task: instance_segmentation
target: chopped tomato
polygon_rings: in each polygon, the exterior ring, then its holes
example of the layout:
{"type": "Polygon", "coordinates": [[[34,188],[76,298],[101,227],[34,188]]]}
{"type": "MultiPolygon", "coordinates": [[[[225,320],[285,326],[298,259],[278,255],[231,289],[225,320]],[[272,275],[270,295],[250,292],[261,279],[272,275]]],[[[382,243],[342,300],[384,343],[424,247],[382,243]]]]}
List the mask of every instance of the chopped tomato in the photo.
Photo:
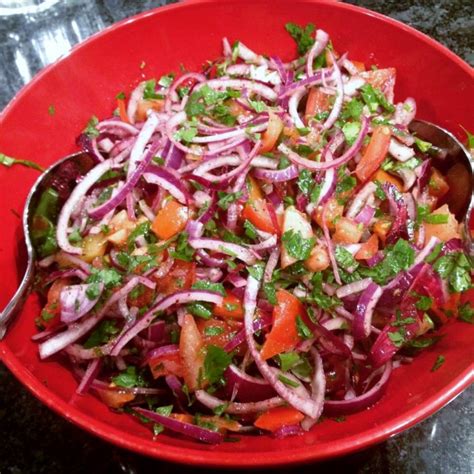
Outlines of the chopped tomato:
{"type": "Polygon", "coordinates": [[[283,352],[290,351],[301,341],[297,331],[297,316],[303,318],[306,313],[303,305],[298,298],[286,290],[280,289],[276,293],[277,303],[273,310],[273,322],[271,330],[268,334],[263,346],[260,354],[264,360],[283,352]]]}
{"type": "Polygon", "coordinates": [[[136,306],[134,307],[141,308],[147,306],[152,302],[155,296],[155,291],[152,289],[143,285],[140,285],[130,292],[127,297],[127,303],[129,307],[136,306]]]}
{"type": "Polygon", "coordinates": [[[446,217],[447,223],[433,224],[424,223],[425,231],[425,244],[429,242],[430,238],[434,236],[445,242],[453,238],[460,238],[459,225],[454,215],[450,211],[447,205],[445,204],[431,213],[431,216],[435,216],[437,215],[446,217]]]}
{"type": "Polygon", "coordinates": [[[351,60],[352,63],[356,68],[359,72],[361,72],[365,71],[365,64],[363,62],[359,61],[357,61],[351,60]]]}
{"type": "Polygon", "coordinates": [[[269,120],[267,128],[262,137],[262,145],[258,153],[263,153],[271,151],[274,147],[277,142],[280,135],[283,129],[283,121],[275,114],[269,111],[269,120]]]}
{"type": "Polygon", "coordinates": [[[121,120],[127,123],[130,123],[129,116],[128,118],[125,102],[125,101],[126,100],[118,98],[120,99],[117,99],[117,103],[119,112],[119,117],[120,115],[121,120]]]}
{"type": "Polygon", "coordinates": [[[181,290],[190,289],[196,278],[196,264],[193,262],[187,262],[182,260],[176,259],[168,274],[161,278],[152,277],[156,283],[156,288],[157,292],[167,295],[174,293],[181,290]]]}
{"type": "Polygon", "coordinates": [[[373,227],[373,231],[379,238],[382,242],[384,244],[388,233],[390,231],[392,224],[392,220],[387,217],[381,217],[381,218],[377,220],[373,227]]]}
{"type": "Polygon", "coordinates": [[[365,242],[362,245],[358,252],[356,253],[355,258],[357,260],[366,260],[371,258],[377,253],[379,244],[379,240],[377,234],[372,234],[370,238],[365,242]]]}
{"type": "Polygon", "coordinates": [[[305,111],[305,119],[307,124],[311,118],[320,113],[327,111],[329,107],[329,96],[320,90],[319,86],[311,88],[307,99],[305,111]]]}
{"type": "Polygon", "coordinates": [[[224,418],[215,416],[201,416],[200,419],[205,422],[207,422],[217,427],[220,432],[230,431],[235,432],[239,432],[242,427],[241,424],[234,420],[224,418]]]}
{"type": "Polygon", "coordinates": [[[100,398],[105,404],[111,408],[117,409],[123,407],[127,403],[135,399],[135,394],[121,390],[109,389],[99,389],[95,388],[100,398]]]}
{"type": "Polygon", "coordinates": [[[183,377],[183,369],[180,354],[176,353],[174,354],[164,355],[151,359],[148,363],[151,372],[154,379],[171,374],[179,377],[183,377]]]}
{"type": "Polygon", "coordinates": [[[333,241],[338,244],[351,244],[358,243],[362,236],[363,230],[363,225],[357,223],[350,219],[345,217],[340,217],[342,218],[338,219],[335,225],[335,232],[333,235],[333,241]]]}
{"type": "Polygon", "coordinates": [[[362,72],[360,75],[373,87],[378,89],[382,91],[389,99],[393,94],[393,90],[395,82],[396,76],[396,68],[386,68],[384,69],[380,69],[362,72]]]}
{"type": "Polygon", "coordinates": [[[242,305],[242,301],[236,296],[229,292],[223,299],[222,303],[219,305],[215,305],[214,310],[214,314],[219,317],[223,319],[230,319],[243,320],[244,314],[244,310],[242,305]]]}
{"type": "Polygon", "coordinates": [[[179,345],[180,355],[183,371],[183,378],[190,392],[194,392],[199,386],[199,378],[202,371],[204,361],[203,354],[203,340],[194,319],[190,314],[185,315],[183,324],[181,329],[179,345]]]}
{"type": "Polygon", "coordinates": [[[401,192],[403,191],[403,184],[401,180],[390,174],[381,169],[380,169],[375,173],[374,177],[374,181],[377,181],[383,184],[387,183],[392,184],[401,192]]]}
{"type": "Polygon", "coordinates": [[[255,199],[246,203],[242,212],[242,217],[248,220],[257,228],[265,232],[272,233],[279,233],[279,229],[275,225],[271,216],[268,208],[268,204],[265,199],[255,199]]]}
{"type": "Polygon", "coordinates": [[[228,105],[229,114],[235,117],[237,117],[242,115],[247,116],[251,114],[251,112],[243,107],[240,103],[235,100],[228,100],[226,103],[227,107],[228,105]]]}
{"type": "Polygon", "coordinates": [[[385,158],[388,150],[391,136],[391,129],[387,126],[377,126],[374,130],[368,146],[356,167],[356,175],[359,180],[364,183],[377,171],[385,158]]]}
{"type": "Polygon", "coordinates": [[[330,263],[329,255],[325,247],[321,245],[316,245],[312,250],[309,258],[305,262],[305,267],[312,272],[320,272],[324,270],[329,267],[330,263]]]}
{"type": "Polygon", "coordinates": [[[196,324],[202,336],[205,346],[214,345],[223,348],[227,343],[230,339],[234,331],[230,325],[227,322],[217,319],[212,318],[207,320],[201,319],[197,319],[196,324]]]}
{"type": "Polygon", "coordinates": [[[255,420],[254,425],[258,428],[273,432],[276,431],[284,426],[294,425],[300,423],[304,419],[304,415],[299,411],[292,407],[283,406],[270,409],[263,413],[255,420]]]}
{"type": "Polygon", "coordinates": [[[194,418],[193,416],[189,414],[177,413],[171,413],[169,416],[169,417],[182,423],[194,424],[194,418]]]}
{"type": "Polygon", "coordinates": [[[60,296],[62,289],[70,284],[70,280],[66,278],[62,278],[54,281],[49,290],[47,296],[47,302],[41,313],[41,325],[45,328],[51,328],[59,324],[60,320],[61,307],[60,304],[60,296]]]}
{"type": "Polygon", "coordinates": [[[158,112],[162,111],[164,106],[164,100],[158,99],[144,99],[138,102],[137,109],[135,115],[136,120],[140,122],[141,121],[145,121],[147,118],[147,113],[149,109],[154,110],[158,112]]]}
{"type": "MultiPolygon", "coordinates": [[[[428,191],[430,195],[435,197],[439,199],[445,196],[448,192],[450,188],[447,181],[441,173],[436,168],[432,168],[430,178],[428,184],[428,191]]],[[[458,184],[456,182],[456,187],[458,184]]]]}
{"type": "Polygon", "coordinates": [[[263,199],[264,195],[258,183],[253,177],[249,176],[247,178],[247,188],[249,196],[249,201],[251,202],[258,199],[263,199]]]}
{"type": "MultiPolygon", "coordinates": [[[[326,214],[325,216],[326,220],[326,224],[329,230],[335,230],[335,223],[343,214],[344,210],[344,206],[338,202],[337,198],[330,198],[325,205],[326,209],[326,214]]],[[[314,219],[321,228],[323,226],[322,215],[324,208],[323,206],[319,206],[313,216],[313,221],[314,219]]]]}
{"type": "Polygon", "coordinates": [[[189,214],[188,208],[180,204],[174,200],[168,200],[157,214],[155,219],[152,224],[151,228],[158,238],[166,240],[171,238],[184,229],[188,220],[189,214]]]}

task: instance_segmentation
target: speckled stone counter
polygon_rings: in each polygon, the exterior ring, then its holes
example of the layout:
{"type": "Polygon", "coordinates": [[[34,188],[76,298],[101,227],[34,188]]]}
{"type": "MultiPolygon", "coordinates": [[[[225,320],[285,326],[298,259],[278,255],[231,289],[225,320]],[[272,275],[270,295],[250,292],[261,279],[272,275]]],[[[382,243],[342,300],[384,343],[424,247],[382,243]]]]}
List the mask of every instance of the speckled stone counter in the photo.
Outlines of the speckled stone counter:
{"type": "MultiPolygon", "coordinates": [[[[0,365],[0,474],[39,473],[122,473],[133,474],[150,473],[207,472],[154,461],[122,450],[93,437],[59,417],[43,406],[24,389],[4,367],[0,365]]],[[[64,0],[57,2],[49,0],[51,7],[44,12],[12,15],[2,15],[0,0],[0,108],[4,107],[12,97],[37,71],[69,50],[71,46],[118,20],[145,10],[170,2],[145,0],[64,0]],[[62,40],[58,45],[54,40],[59,34],[62,40]]],[[[474,470],[474,388],[471,387],[441,411],[408,431],[366,451],[328,462],[290,469],[279,470],[273,469],[271,473],[296,472],[301,474],[318,472],[471,474],[474,470]]],[[[351,0],[347,3],[360,5],[385,14],[421,30],[447,46],[469,63],[474,65],[474,19],[471,0],[351,0]]]]}

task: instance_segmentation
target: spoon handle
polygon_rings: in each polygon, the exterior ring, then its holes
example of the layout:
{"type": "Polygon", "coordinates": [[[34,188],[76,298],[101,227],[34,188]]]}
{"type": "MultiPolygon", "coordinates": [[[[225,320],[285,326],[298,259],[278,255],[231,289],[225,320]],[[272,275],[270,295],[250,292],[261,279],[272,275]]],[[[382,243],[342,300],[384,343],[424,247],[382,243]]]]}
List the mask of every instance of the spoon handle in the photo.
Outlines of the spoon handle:
{"type": "Polygon", "coordinates": [[[11,300],[0,314],[0,340],[3,339],[7,329],[7,325],[21,307],[23,304],[31,288],[34,276],[34,259],[29,258],[26,270],[22,280],[17,290],[11,300]]]}

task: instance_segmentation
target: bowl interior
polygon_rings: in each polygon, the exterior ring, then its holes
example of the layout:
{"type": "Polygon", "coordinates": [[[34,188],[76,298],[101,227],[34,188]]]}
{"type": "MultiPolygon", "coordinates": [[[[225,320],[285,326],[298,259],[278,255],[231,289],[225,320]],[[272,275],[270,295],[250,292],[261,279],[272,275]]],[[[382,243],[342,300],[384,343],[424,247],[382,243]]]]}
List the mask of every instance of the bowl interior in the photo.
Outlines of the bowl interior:
{"type": "MultiPolygon", "coordinates": [[[[250,2],[231,0],[191,2],[163,8],[124,22],[91,39],[42,73],[15,98],[0,117],[0,151],[8,155],[33,160],[46,165],[75,150],[75,138],[93,114],[102,117],[109,115],[115,107],[115,95],[121,91],[129,92],[138,81],[173,71],[179,72],[181,65],[190,70],[197,70],[207,60],[221,55],[221,38],[227,36],[231,42],[239,39],[258,52],[279,55],[285,61],[295,56],[295,46],[283,27],[289,20],[303,25],[309,21],[329,32],[337,52],[349,51],[351,58],[382,67],[393,66],[397,68],[396,100],[411,96],[417,99],[418,117],[437,123],[463,138],[462,125],[470,130],[474,129],[471,105],[474,98],[472,72],[459,58],[425,36],[391,20],[361,9],[333,2],[268,0],[250,2]],[[48,115],[49,105],[55,105],[56,115],[48,115]]],[[[472,357],[469,353],[474,333],[472,325],[460,323],[449,324],[441,331],[446,335],[435,348],[422,353],[412,365],[402,367],[394,372],[385,397],[375,406],[364,412],[349,416],[343,424],[327,419],[301,437],[278,440],[266,436],[242,438],[241,442],[210,447],[177,437],[162,435],[154,441],[147,429],[130,417],[114,414],[92,396],[75,396],[76,381],[57,359],[39,362],[36,344],[30,341],[39,308],[38,298],[32,294],[0,347],[0,355],[17,377],[45,403],[82,427],[122,446],[150,455],[177,461],[209,465],[258,466],[320,459],[360,449],[400,431],[439,409],[467,385],[472,357]],[[435,374],[430,370],[439,352],[446,356],[446,363],[435,374]]],[[[21,277],[25,262],[21,242],[22,234],[20,217],[26,196],[37,175],[33,170],[14,167],[0,170],[0,188],[2,192],[0,247],[0,267],[3,272],[0,307],[4,307],[14,292],[21,277]]]]}

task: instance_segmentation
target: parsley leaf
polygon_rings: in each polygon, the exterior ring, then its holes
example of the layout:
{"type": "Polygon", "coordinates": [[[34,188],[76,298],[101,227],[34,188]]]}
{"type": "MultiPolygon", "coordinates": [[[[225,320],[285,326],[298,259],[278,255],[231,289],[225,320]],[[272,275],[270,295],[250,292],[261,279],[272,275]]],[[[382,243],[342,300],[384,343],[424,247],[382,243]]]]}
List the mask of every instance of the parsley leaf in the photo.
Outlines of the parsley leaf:
{"type": "Polygon", "coordinates": [[[255,265],[247,267],[248,272],[250,276],[259,281],[263,278],[264,271],[265,267],[265,265],[262,261],[262,263],[256,263],[255,265]]]}
{"type": "Polygon", "coordinates": [[[379,105],[387,112],[392,113],[395,111],[395,107],[387,101],[386,97],[380,90],[373,87],[369,84],[365,84],[365,85],[361,87],[361,94],[364,101],[369,108],[372,113],[377,111],[379,105]]]}
{"type": "Polygon", "coordinates": [[[221,209],[226,210],[227,210],[230,204],[236,202],[241,196],[242,198],[243,193],[244,192],[240,191],[233,193],[228,193],[220,191],[218,191],[218,195],[219,199],[217,203],[217,204],[221,209]]]}
{"type": "Polygon", "coordinates": [[[295,41],[297,45],[298,49],[298,54],[301,56],[310,50],[315,41],[311,34],[315,31],[315,27],[312,23],[308,23],[305,27],[301,27],[294,23],[289,22],[284,26],[287,31],[295,41]]]}
{"type": "Polygon", "coordinates": [[[195,250],[189,245],[188,240],[188,236],[189,236],[187,232],[183,231],[178,236],[176,244],[175,249],[170,251],[171,256],[174,258],[185,261],[192,261],[195,250]]]}
{"type": "Polygon", "coordinates": [[[44,171],[44,168],[42,167],[38,164],[32,161],[12,158],[4,154],[0,153],[0,164],[2,164],[7,167],[10,167],[14,165],[22,165],[26,167],[32,168],[42,172],[44,171]]]}
{"type": "Polygon", "coordinates": [[[269,282],[270,283],[266,283],[263,285],[263,289],[265,296],[270,304],[275,305],[273,306],[277,305],[276,290],[275,286],[274,284],[269,282]]]}
{"type": "Polygon", "coordinates": [[[243,225],[245,232],[246,236],[253,240],[257,239],[258,235],[257,230],[253,224],[248,220],[245,220],[243,225]]]}
{"type": "Polygon", "coordinates": [[[88,122],[83,132],[84,133],[89,137],[92,138],[99,136],[99,131],[96,127],[96,126],[99,122],[98,118],[96,116],[92,116],[90,120],[88,122]]]}
{"type": "Polygon", "coordinates": [[[432,368],[431,367],[431,372],[433,372],[437,370],[443,365],[445,361],[445,357],[442,355],[438,355],[438,356],[432,368]]]}
{"type": "Polygon", "coordinates": [[[336,261],[339,266],[345,270],[350,270],[348,269],[354,270],[359,266],[353,255],[348,250],[341,246],[336,246],[334,253],[336,261]]]}
{"type": "Polygon", "coordinates": [[[310,339],[313,335],[312,331],[307,326],[302,319],[300,315],[299,314],[296,318],[296,324],[297,332],[300,338],[305,339],[310,339]]]}
{"type": "Polygon", "coordinates": [[[354,143],[359,134],[360,128],[361,126],[359,122],[355,121],[353,122],[347,122],[343,125],[342,130],[343,133],[348,144],[351,145],[354,143]]]}
{"type": "Polygon", "coordinates": [[[346,104],[342,112],[341,117],[344,121],[351,118],[355,120],[359,120],[363,110],[363,104],[360,100],[356,99],[352,99],[351,101],[346,104]]]}
{"type": "Polygon", "coordinates": [[[161,99],[164,97],[161,95],[156,93],[156,79],[152,79],[147,81],[146,80],[143,95],[143,99],[149,100],[150,99],[161,99]]]}
{"type": "Polygon", "coordinates": [[[115,385],[126,388],[141,387],[147,385],[142,377],[137,371],[136,366],[128,366],[126,370],[122,372],[118,375],[114,377],[112,377],[112,381],[115,385]]]}
{"type": "Polygon", "coordinates": [[[118,333],[119,331],[116,320],[103,320],[90,335],[84,344],[84,348],[88,349],[102,345],[108,342],[112,336],[118,333]]]}
{"type": "Polygon", "coordinates": [[[465,322],[472,324],[474,324],[474,309],[469,302],[466,303],[461,305],[458,310],[459,318],[460,319],[465,322]]]}
{"type": "Polygon", "coordinates": [[[209,345],[207,348],[206,354],[204,362],[204,375],[206,379],[210,384],[214,384],[223,381],[223,376],[224,372],[231,363],[232,359],[230,355],[226,353],[223,349],[217,346],[213,345],[209,345]]]}
{"type": "Polygon", "coordinates": [[[312,237],[308,239],[304,239],[300,231],[294,231],[290,229],[283,234],[281,239],[284,246],[289,255],[294,258],[298,260],[305,260],[309,257],[312,250],[315,244],[315,239],[316,238],[312,237]]]}
{"type": "Polygon", "coordinates": [[[279,381],[290,387],[295,388],[299,387],[300,385],[299,383],[291,379],[290,379],[282,374],[279,374],[278,377],[279,381]]]}
{"type": "Polygon", "coordinates": [[[101,269],[93,267],[91,269],[91,273],[87,279],[85,283],[98,283],[102,282],[104,284],[105,288],[110,289],[114,287],[119,285],[122,281],[122,276],[116,269],[112,268],[103,268],[101,269]]]}
{"type": "Polygon", "coordinates": [[[311,172],[307,169],[303,169],[300,173],[297,181],[297,185],[299,189],[303,194],[308,195],[309,195],[313,187],[314,183],[315,182],[311,172]]]}
{"type": "Polygon", "coordinates": [[[208,291],[214,292],[220,294],[223,296],[227,295],[224,287],[222,283],[213,283],[209,281],[203,280],[198,280],[192,285],[192,289],[208,291]]]}

